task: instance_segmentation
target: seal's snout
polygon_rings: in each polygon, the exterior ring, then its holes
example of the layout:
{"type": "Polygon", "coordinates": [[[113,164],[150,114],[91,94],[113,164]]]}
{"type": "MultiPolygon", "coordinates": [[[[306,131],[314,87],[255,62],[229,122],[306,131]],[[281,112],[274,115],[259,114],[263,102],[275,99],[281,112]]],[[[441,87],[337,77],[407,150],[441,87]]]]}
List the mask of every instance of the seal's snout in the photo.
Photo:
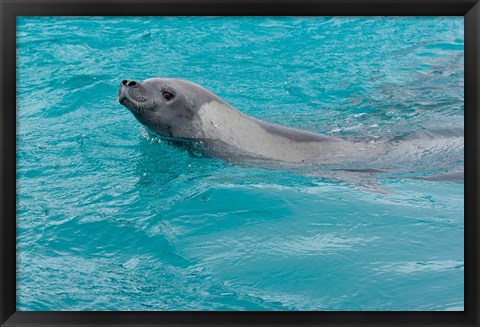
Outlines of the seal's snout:
{"type": "Polygon", "coordinates": [[[136,82],[132,80],[123,80],[122,83],[123,86],[128,87],[134,86],[137,85],[137,82],[136,82]]]}
{"type": "Polygon", "coordinates": [[[121,104],[124,104],[124,102],[127,98],[127,93],[129,89],[131,89],[136,86],[139,85],[136,81],[132,80],[123,80],[121,83],[121,84],[118,95],[118,99],[121,104]]]}
{"type": "Polygon", "coordinates": [[[125,91],[125,87],[124,82],[126,81],[123,81],[118,92],[118,100],[120,104],[124,104],[123,103],[126,98],[125,91]]]}

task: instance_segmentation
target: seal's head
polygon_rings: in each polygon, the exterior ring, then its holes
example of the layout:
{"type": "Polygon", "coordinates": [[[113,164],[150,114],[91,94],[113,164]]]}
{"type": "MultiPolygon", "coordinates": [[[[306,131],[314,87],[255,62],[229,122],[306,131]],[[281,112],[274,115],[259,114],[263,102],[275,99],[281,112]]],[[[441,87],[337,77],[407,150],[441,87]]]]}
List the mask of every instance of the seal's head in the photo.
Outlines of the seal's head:
{"type": "Polygon", "coordinates": [[[213,101],[224,102],[212,93],[198,85],[189,81],[179,79],[167,78],[151,78],[142,82],[131,80],[123,80],[120,86],[118,97],[119,102],[131,111],[138,121],[148,128],[151,131],[161,136],[192,139],[204,137],[197,114],[199,109],[204,105],[213,101]]]}

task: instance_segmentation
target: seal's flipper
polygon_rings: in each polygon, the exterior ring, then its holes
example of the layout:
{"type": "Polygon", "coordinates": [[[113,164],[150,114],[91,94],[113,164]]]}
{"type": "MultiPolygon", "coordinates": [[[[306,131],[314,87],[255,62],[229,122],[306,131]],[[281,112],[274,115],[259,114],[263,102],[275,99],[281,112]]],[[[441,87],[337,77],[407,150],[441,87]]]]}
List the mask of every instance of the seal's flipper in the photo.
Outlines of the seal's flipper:
{"type": "Polygon", "coordinates": [[[460,171],[455,171],[441,174],[437,175],[425,176],[418,176],[410,177],[410,178],[419,180],[434,181],[454,182],[455,183],[464,183],[464,171],[462,170],[460,171]]]}
{"type": "Polygon", "coordinates": [[[361,189],[369,192],[382,194],[386,195],[391,194],[391,191],[390,191],[382,186],[378,181],[379,180],[372,180],[370,183],[366,184],[358,184],[360,185],[355,184],[353,185],[358,187],[361,189]]]}
{"type": "Polygon", "coordinates": [[[377,175],[378,171],[374,170],[328,170],[328,171],[315,172],[312,176],[318,177],[348,185],[355,187],[362,190],[374,193],[385,194],[391,194],[391,192],[382,186],[379,181],[377,175]]]}

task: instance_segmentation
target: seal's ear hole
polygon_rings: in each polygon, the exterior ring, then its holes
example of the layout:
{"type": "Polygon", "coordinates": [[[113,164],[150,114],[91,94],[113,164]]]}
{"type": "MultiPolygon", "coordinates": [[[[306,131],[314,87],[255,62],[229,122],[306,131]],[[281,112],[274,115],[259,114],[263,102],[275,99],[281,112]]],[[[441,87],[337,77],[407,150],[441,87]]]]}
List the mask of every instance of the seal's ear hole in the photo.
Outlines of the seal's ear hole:
{"type": "Polygon", "coordinates": [[[164,99],[168,101],[172,100],[174,97],[174,95],[168,92],[163,92],[163,94],[162,94],[164,99]]]}

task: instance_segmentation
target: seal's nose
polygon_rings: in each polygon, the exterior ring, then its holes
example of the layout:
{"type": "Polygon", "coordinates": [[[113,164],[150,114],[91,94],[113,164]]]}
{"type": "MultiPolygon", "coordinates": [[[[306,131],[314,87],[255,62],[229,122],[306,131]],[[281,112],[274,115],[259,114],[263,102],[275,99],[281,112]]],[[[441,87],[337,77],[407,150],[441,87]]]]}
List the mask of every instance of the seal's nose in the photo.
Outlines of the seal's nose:
{"type": "Polygon", "coordinates": [[[131,80],[123,80],[122,83],[123,86],[128,86],[126,87],[135,86],[137,83],[135,81],[131,80]]]}

